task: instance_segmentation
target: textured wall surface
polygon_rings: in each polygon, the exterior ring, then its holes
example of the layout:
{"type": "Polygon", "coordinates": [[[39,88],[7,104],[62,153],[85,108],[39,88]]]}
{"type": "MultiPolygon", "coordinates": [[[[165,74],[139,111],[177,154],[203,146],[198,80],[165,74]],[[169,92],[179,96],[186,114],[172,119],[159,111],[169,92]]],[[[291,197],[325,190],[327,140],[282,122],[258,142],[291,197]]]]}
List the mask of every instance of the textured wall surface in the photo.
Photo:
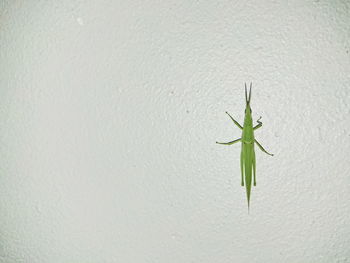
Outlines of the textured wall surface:
{"type": "Polygon", "coordinates": [[[350,53],[350,1],[187,1],[82,1],[39,1],[1,0],[0,5],[0,262],[61,263],[140,262],[220,262],[350,262],[350,53]],[[216,145],[215,141],[239,138],[240,132],[225,114],[226,109],[242,123],[244,110],[244,82],[253,81],[252,109],[255,121],[261,114],[264,125],[255,135],[265,148],[276,155],[272,158],[257,149],[257,186],[252,191],[251,209],[248,215],[245,191],[241,186],[239,165],[240,145],[226,146],[216,145]]]}

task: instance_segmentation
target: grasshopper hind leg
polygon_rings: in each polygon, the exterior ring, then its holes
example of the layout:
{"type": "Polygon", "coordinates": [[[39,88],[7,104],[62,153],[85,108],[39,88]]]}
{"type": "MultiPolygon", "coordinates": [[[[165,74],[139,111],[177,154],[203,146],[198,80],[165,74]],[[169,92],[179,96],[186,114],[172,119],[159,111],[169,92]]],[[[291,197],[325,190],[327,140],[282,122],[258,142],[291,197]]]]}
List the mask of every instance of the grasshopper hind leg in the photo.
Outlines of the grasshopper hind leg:
{"type": "Polygon", "coordinates": [[[256,162],[255,153],[253,150],[253,163],[252,161],[253,167],[253,177],[254,181],[253,182],[254,186],[256,186],[256,162]]]}
{"type": "Polygon", "coordinates": [[[240,163],[241,173],[241,186],[244,186],[244,153],[245,152],[241,151],[240,163]]]}

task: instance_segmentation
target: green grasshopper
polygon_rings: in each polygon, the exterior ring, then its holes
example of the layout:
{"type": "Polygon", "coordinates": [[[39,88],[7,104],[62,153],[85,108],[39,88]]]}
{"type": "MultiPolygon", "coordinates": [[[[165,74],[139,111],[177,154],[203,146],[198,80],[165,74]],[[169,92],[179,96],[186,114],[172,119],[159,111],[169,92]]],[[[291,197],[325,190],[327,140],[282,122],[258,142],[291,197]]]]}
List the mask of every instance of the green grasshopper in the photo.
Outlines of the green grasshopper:
{"type": "Polygon", "coordinates": [[[254,178],[254,186],[256,186],[256,161],[254,147],[254,143],[264,152],[269,155],[273,156],[273,154],[267,152],[263,147],[254,137],[254,131],[262,126],[261,117],[257,120],[257,125],[253,127],[252,115],[252,111],[250,107],[252,82],[250,84],[249,97],[247,95],[247,87],[245,83],[245,93],[246,103],[244,123],[243,127],[227,112],[226,112],[232,120],[242,131],[242,137],[233,141],[225,143],[220,142],[216,142],[217,144],[230,145],[241,141],[242,143],[240,160],[241,176],[241,185],[244,186],[245,181],[248,206],[249,210],[252,175],[252,171],[254,178]]]}

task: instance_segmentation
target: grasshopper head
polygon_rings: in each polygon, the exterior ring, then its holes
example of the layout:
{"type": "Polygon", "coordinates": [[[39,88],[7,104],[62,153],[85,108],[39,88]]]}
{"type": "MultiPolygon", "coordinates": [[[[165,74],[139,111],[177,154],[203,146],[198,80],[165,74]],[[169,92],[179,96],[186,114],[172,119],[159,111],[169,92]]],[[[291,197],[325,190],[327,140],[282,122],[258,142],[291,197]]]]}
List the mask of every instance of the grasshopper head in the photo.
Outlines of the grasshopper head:
{"type": "Polygon", "coordinates": [[[247,115],[251,115],[252,111],[250,107],[251,93],[252,83],[250,83],[249,93],[249,97],[247,94],[247,86],[245,82],[245,91],[246,105],[245,114],[247,115]]]}

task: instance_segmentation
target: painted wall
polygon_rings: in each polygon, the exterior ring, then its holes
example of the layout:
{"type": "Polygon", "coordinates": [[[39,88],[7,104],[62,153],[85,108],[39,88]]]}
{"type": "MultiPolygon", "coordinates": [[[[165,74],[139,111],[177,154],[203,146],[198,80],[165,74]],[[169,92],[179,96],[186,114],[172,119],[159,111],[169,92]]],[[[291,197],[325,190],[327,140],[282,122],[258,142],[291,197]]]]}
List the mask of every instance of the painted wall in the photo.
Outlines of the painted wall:
{"type": "Polygon", "coordinates": [[[76,262],[177,262],[350,262],[350,118],[350,3],[346,1],[187,1],[71,1],[2,1],[0,8],[0,262],[76,262]],[[263,126],[255,135],[265,148],[276,155],[272,158],[257,149],[257,186],[252,191],[251,209],[248,215],[244,188],[240,186],[239,145],[227,146],[216,145],[214,141],[240,138],[240,132],[225,114],[226,109],[242,123],[244,110],[244,82],[253,82],[252,106],[254,120],[262,116],[263,126]]]}

